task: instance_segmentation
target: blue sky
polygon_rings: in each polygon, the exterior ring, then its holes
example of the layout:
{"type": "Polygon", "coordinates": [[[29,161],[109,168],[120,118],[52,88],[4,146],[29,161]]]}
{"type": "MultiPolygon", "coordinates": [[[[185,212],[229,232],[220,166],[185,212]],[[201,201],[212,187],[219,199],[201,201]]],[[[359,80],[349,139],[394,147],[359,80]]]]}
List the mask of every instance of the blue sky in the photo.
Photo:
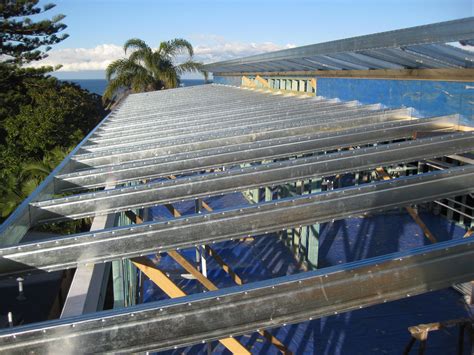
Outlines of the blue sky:
{"type": "Polygon", "coordinates": [[[46,14],[62,13],[67,16],[63,22],[69,26],[66,31],[71,37],[55,46],[45,64],[64,64],[63,72],[58,76],[69,78],[103,77],[103,69],[109,61],[122,56],[121,47],[126,40],[133,37],[141,38],[153,47],[161,41],[179,37],[188,39],[196,47],[197,59],[208,62],[255,54],[260,52],[321,42],[360,35],[473,16],[473,0],[356,0],[352,1],[342,0],[253,0],[209,0],[205,1],[191,0],[53,0],[58,6],[46,14]]]}

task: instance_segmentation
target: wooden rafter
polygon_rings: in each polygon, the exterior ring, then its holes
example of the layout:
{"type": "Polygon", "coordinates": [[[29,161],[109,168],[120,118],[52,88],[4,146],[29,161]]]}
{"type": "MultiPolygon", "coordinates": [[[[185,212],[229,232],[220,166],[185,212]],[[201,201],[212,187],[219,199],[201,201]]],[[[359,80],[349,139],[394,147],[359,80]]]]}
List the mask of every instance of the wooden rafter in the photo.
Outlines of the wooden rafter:
{"type": "MultiPolygon", "coordinates": [[[[428,240],[433,243],[437,243],[437,239],[422,220],[414,208],[410,207],[405,207],[406,210],[412,218],[418,225],[422,230],[425,236],[428,240]]],[[[391,178],[385,170],[384,168],[380,167],[376,169],[376,173],[384,180],[390,180],[391,178]]]]}
{"type": "MultiPolygon", "coordinates": [[[[171,251],[167,253],[180,265],[187,271],[196,278],[196,280],[209,290],[218,290],[217,286],[208,279],[177,251],[171,251]]],[[[217,252],[207,245],[205,247],[206,253],[212,256],[225,272],[229,274],[235,283],[239,285],[243,284],[242,280],[232,269],[217,253],[217,252]]],[[[258,333],[273,344],[282,354],[292,354],[281,341],[280,341],[267,330],[258,330],[258,333]]],[[[171,205],[166,205],[169,210],[173,209],[172,214],[180,217],[181,215],[179,211],[171,205]]],[[[209,212],[214,210],[202,200],[201,205],[209,212]]]]}

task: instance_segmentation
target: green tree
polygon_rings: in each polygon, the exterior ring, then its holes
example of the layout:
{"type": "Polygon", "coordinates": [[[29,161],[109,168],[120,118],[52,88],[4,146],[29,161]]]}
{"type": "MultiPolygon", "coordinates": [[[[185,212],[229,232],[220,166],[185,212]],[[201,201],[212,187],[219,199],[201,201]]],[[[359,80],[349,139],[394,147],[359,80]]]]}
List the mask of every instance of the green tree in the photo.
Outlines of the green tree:
{"type": "Polygon", "coordinates": [[[75,84],[64,82],[44,74],[45,69],[40,70],[20,68],[6,64],[0,62],[0,73],[8,72],[7,79],[0,78],[0,131],[2,138],[0,142],[0,170],[4,173],[10,173],[17,170],[19,164],[27,161],[43,159],[46,153],[57,147],[65,149],[77,145],[80,141],[101,119],[106,113],[102,106],[99,96],[85,91],[75,84]]]}
{"type": "Polygon", "coordinates": [[[71,83],[62,82],[45,74],[52,68],[33,69],[29,68],[21,68],[15,65],[0,62],[0,180],[2,184],[0,191],[0,214],[4,216],[8,215],[16,205],[29,195],[39,183],[62,160],[65,151],[71,147],[77,145],[83,138],[106,114],[101,102],[100,96],[90,93],[71,83]]]}
{"type": "Polygon", "coordinates": [[[119,59],[111,63],[106,70],[106,77],[109,82],[103,96],[103,100],[112,100],[117,93],[122,89],[128,90],[135,93],[179,87],[180,77],[184,72],[202,72],[207,79],[207,75],[202,69],[202,63],[193,60],[194,51],[192,45],[187,41],[183,39],[174,39],[169,41],[161,42],[158,48],[154,50],[147,45],[144,41],[135,38],[127,41],[124,46],[125,55],[130,49],[131,53],[128,58],[119,59]],[[181,55],[185,55],[186,59],[180,64],[176,64],[176,58],[181,55]]]}
{"type": "Polygon", "coordinates": [[[44,157],[40,160],[38,159],[27,162],[23,164],[22,171],[22,175],[31,179],[37,179],[41,181],[47,177],[64,159],[72,148],[70,149],[65,149],[58,146],[45,153],[44,157]]]}
{"type": "Polygon", "coordinates": [[[22,164],[19,168],[19,173],[6,175],[3,179],[3,182],[0,186],[0,220],[8,216],[17,206],[33,192],[43,179],[47,177],[51,172],[65,157],[69,151],[60,147],[56,147],[45,154],[42,160],[33,160],[22,164]]]}
{"type": "Polygon", "coordinates": [[[17,206],[35,190],[39,183],[38,179],[21,175],[17,175],[10,174],[2,178],[2,184],[0,184],[0,221],[6,218],[9,214],[13,212],[17,206]]]}
{"type": "Polygon", "coordinates": [[[48,4],[41,7],[37,6],[40,0],[0,0],[0,56],[4,56],[9,62],[13,62],[21,64],[44,58],[48,55],[45,53],[51,49],[50,45],[58,43],[67,38],[67,34],[58,35],[58,33],[64,30],[67,26],[61,22],[65,16],[61,14],[55,15],[51,20],[45,19],[34,22],[29,16],[41,14],[51,9],[57,5],[53,4],[48,4]]]}

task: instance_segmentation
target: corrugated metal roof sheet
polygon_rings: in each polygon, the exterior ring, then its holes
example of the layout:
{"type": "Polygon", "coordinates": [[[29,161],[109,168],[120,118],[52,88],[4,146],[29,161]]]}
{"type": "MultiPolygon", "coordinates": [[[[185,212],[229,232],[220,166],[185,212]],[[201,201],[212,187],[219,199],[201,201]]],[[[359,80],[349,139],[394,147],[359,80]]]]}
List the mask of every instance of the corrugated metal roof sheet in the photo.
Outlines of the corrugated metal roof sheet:
{"type": "Polygon", "coordinates": [[[463,19],[362,36],[310,45],[209,64],[205,65],[206,70],[216,73],[241,72],[278,72],[332,70],[406,69],[474,68],[474,52],[449,44],[455,42],[459,42],[465,45],[471,44],[474,38],[474,16],[463,19]]]}

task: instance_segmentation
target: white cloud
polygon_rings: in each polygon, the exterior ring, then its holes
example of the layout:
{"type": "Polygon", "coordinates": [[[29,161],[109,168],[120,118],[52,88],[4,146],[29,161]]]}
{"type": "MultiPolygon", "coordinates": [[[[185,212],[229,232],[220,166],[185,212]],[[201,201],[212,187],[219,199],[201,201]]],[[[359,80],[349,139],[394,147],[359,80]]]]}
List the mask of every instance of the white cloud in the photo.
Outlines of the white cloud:
{"type": "MultiPolygon", "coordinates": [[[[123,47],[115,44],[104,44],[91,48],[70,48],[55,50],[50,50],[48,58],[31,64],[36,67],[46,65],[55,66],[61,64],[62,66],[61,71],[74,71],[103,70],[114,60],[124,57],[123,47]]],[[[207,63],[252,55],[260,53],[295,47],[290,44],[284,45],[279,45],[271,42],[255,43],[249,43],[234,41],[227,41],[222,37],[210,35],[210,36],[200,35],[194,43],[195,56],[195,60],[207,63]]]]}
{"type": "Polygon", "coordinates": [[[216,36],[209,36],[209,38],[202,43],[195,46],[195,58],[205,63],[208,63],[253,55],[265,52],[269,52],[289,48],[296,47],[292,44],[280,45],[272,42],[254,43],[248,43],[235,41],[231,42],[216,36]]]}
{"type": "Polygon", "coordinates": [[[96,70],[103,70],[113,61],[122,57],[123,57],[123,47],[113,44],[103,44],[92,48],[69,48],[57,50],[51,50],[47,58],[38,62],[32,63],[36,67],[44,65],[48,65],[55,66],[61,64],[62,66],[61,71],[73,71],[96,70]]]}

